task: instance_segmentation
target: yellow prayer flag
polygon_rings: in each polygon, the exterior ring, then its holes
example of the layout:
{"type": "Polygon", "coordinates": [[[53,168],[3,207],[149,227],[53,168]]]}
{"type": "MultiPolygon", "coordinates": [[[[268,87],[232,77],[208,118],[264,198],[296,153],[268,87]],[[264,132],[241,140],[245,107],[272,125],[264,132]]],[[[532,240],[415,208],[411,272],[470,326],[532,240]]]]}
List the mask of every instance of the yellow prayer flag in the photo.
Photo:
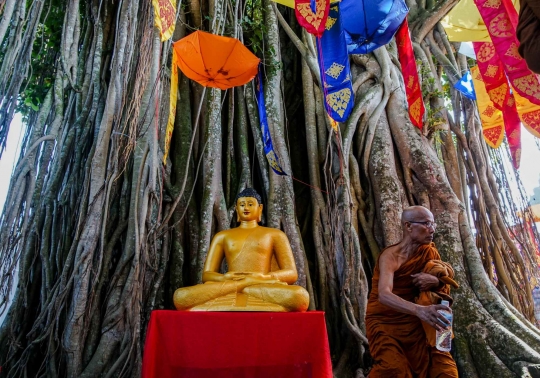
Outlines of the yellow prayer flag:
{"type": "Polygon", "coordinates": [[[520,119],[527,130],[536,137],[540,139],[540,106],[532,103],[527,99],[521,96],[514,89],[513,94],[516,101],[516,105],[520,119]]]}
{"type": "MultiPolygon", "coordinates": [[[[294,9],[295,7],[295,1],[293,0],[271,0],[277,3],[281,4],[294,9]]],[[[330,3],[335,3],[340,1],[342,0],[331,0],[330,3]]]]}
{"type": "Polygon", "coordinates": [[[154,20],[155,26],[159,29],[162,42],[168,40],[172,35],[174,31],[176,22],[176,9],[175,0],[151,0],[154,8],[154,20]]]}
{"type": "Polygon", "coordinates": [[[483,133],[484,138],[487,144],[493,148],[498,148],[501,144],[504,138],[504,122],[502,112],[495,107],[487,92],[479,70],[478,65],[470,68],[477,100],[476,101],[482,125],[483,133]]]}
{"type": "Polygon", "coordinates": [[[272,0],[275,2],[286,6],[292,8],[294,8],[295,4],[294,0],[272,0]]]}
{"type": "Polygon", "coordinates": [[[167,125],[165,138],[164,149],[163,164],[166,165],[167,158],[169,153],[170,143],[174,127],[176,109],[178,90],[178,58],[175,49],[172,49],[173,52],[171,68],[170,95],[170,108],[168,121],[167,125]]]}
{"type": "MultiPolygon", "coordinates": [[[[479,12],[474,0],[460,0],[452,10],[442,19],[441,23],[445,29],[450,41],[455,42],[466,42],[470,41],[477,42],[492,42],[487,29],[479,12]]],[[[494,7],[500,4],[501,0],[490,0],[485,4],[490,4],[494,7]]],[[[519,13],[519,0],[512,0],[513,3],[519,13]]]]}
{"type": "Polygon", "coordinates": [[[330,124],[332,128],[335,132],[338,132],[339,123],[332,118],[332,117],[328,115],[329,121],[330,119],[330,124]]]}

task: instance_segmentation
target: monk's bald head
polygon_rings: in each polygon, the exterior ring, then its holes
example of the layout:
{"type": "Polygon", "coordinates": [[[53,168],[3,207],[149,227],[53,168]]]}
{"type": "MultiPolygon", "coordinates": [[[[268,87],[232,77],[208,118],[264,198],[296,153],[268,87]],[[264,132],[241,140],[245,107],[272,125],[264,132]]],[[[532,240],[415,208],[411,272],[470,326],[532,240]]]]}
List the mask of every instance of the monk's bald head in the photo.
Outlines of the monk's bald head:
{"type": "Polygon", "coordinates": [[[425,221],[433,220],[433,215],[430,210],[422,206],[411,206],[404,209],[402,213],[401,222],[404,227],[406,222],[410,222],[425,221]]]}

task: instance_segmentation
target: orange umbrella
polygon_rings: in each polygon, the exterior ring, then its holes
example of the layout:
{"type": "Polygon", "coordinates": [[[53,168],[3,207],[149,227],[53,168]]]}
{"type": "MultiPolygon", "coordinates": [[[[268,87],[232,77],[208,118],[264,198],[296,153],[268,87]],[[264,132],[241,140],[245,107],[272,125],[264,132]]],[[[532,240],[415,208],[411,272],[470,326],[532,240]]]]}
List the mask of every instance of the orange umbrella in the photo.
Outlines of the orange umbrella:
{"type": "Polygon", "coordinates": [[[186,76],[204,86],[219,88],[224,90],[233,87],[243,85],[252,80],[257,73],[260,59],[253,55],[238,39],[220,36],[200,31],[196,31],[173,44],[179,67],[186,76]]]}

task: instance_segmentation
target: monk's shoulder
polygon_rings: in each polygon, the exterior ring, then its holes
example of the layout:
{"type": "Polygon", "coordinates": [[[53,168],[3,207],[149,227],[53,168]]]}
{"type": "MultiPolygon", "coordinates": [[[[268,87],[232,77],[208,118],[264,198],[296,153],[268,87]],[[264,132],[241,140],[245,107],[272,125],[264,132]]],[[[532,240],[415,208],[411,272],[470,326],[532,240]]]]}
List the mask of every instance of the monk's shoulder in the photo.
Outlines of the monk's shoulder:
{"type": "Polygon", "coordinates": [[[389,247],[382,252],[379,258],[379,266],[384,266],[393,270],[396,270],[399,266],[399,260],[398,256],[399,252],[399,247],[396,245],[389,247]]]}

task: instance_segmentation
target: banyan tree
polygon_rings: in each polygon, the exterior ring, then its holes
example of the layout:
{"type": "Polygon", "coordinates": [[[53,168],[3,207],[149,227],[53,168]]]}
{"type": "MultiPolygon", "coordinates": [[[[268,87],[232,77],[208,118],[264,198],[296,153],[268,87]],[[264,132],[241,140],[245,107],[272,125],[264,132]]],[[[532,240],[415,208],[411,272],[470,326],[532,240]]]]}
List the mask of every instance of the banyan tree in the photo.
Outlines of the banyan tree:
{"type": "Polygon", "coordinates": [[[475,103],[452,89],[471,63],[446,36],[440,22],[458,0],[409,0],[408,20],[427,110],[422,131],[411,124],[395,40],[369,54],[350,56],[355,105],[350,116],[335,132],[326,116],[316,53],[316,41],[299,26],[292,10],[267,0],[179,0],[174,37],[163,44],[155,27],[151,1],[0,0],[0,143],[3,150],[14,113],[22,114],[26,128],[0,222],[0,310],[6,317],[0,329],[0,366],[5,377],[112,377],[139,376],[146,326],[152,309],[171,309],[174,289],[200,282],[202,266],[212,235],[235,224],[232,201],[244,187],[254,187],[262,194],[265,205],[264,225],[282,229],[290,240],[302,284],[310,293],[312,309],[325,310],[335,377],[364,377],[371,367],[364,317],[373,267],[381,249],[401,239],[400,215],[404,207],[417,204],[430,208],[438,225],[435,241],[443,259],[453,265],[460,288],[454,291],[454,356],[462,377],[540,377],[540,329],[535,328],[531,290],[538,281],[537,234],[529,231],[532,218],[516,200],[524,193],[511,193],[503,163],[508,154],[504,146],[495,151],[485,144],[475,103]],[[200,86],[180,74],[175,122],[168,161],[163,165],[165,131],[169,111],[171,43],[198,29],[239,39],[261,59],[268,120],[274,146],[286,176],[276,175],[270,168],[264,154],[253,82],[224,91],[200,86]]]}

